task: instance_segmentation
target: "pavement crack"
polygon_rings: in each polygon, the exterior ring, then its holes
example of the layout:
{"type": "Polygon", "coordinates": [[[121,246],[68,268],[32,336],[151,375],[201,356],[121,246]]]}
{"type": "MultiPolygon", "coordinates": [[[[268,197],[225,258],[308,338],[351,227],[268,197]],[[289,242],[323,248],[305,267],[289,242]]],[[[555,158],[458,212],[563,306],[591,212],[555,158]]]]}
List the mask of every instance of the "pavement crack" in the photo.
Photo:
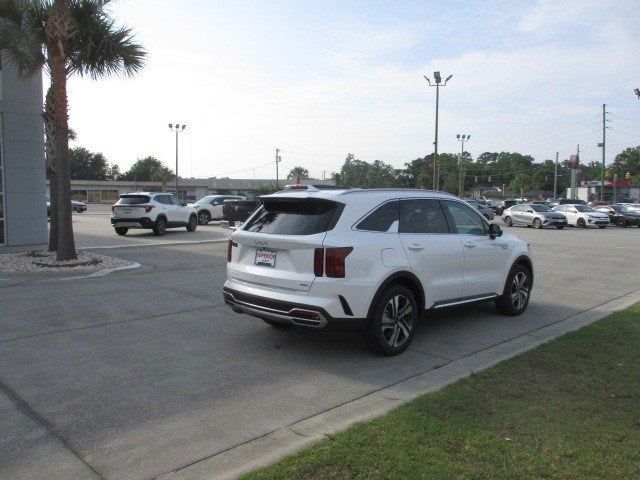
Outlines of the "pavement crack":
{"type": "Polygon", "coordinates": [[[105,478],[97,469],[88,462],[80,452],[70,442],[69,443],[53,424],[41,415],[13,390],[0,379],[0,389],[11,401],[16,407],[28,417],[43,427],[49,435],[57,440],[79,460],[83,464],[97,476],[101,480],[105,478]]]}
{"type": "Polygon", "coordinates": [[[290,431],[296,435],[305,438],[311,438],[310,436],[297,431],[292,427],[294,426],[289,426],[288,429],[290,431]]]}

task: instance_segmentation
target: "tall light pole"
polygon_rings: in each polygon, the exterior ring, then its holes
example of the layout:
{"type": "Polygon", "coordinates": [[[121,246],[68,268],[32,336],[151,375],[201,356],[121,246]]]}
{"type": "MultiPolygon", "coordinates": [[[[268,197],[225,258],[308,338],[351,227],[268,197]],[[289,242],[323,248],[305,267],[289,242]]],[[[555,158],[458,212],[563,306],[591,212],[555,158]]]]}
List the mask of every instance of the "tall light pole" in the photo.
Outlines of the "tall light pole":
{"type": "Polygon", "coordinates": [[[557,197],[557,188],[558,170],[558,166],[559,152],[556,152],[556,156],[554,170],[554,179],[553,196],[554,201],[557,197]]]}
{"type": "Polygon", "coordinates": [[[602,142],[597,145],[602,148],[602,166],[601,185],[600,200],[602,201],[604,200],[605,180],[605,163],[606,141],[606,108],[606,104],[602,104],[602,142]]]}
{"type": "Polygon", "coordinates": [[[179,197],[178,192],[178,172],[179,142],[179,133],[184,131],[186,127],[185,123],[181,125],[177,123],[175,125],[169,122],[169,128],[171,131],[175,131],[175,164],[176,162],[175,171],[175,195],[179,197]]]}
{"type": "Polygon", "coordinates": [[[433,190],[439,190],[439,171],[437,158],[438,146],[438,131],[439,97],[439,90],[440,86],[446,86],[448,82],[452,77],[453,75],[448,76],[442,84],[441,75],[439,71],[434,71],[434,84],[432,84],[430,79],[426,76],[424,76],[425,79],[431,87],[436,87],[436,100],[435,123],[434,157],[433,174],[433,190]]]}
{"type": "Polygon", "coordinates": [[[276,174],[276,185],[279,189],[279,163],[280,163],[282,159],[280,155],[280,149],[276,148],[275,156],[276,174]]]}
{"type": "Polygon", "coordinates": [[[464,147],[465,141],[469,141],[471,135],[457,134],[457,138],[461,143],[461,151],[459,163],[459,197],[462,198],[464,194],[464,163],[463,165],[464,147]]]}

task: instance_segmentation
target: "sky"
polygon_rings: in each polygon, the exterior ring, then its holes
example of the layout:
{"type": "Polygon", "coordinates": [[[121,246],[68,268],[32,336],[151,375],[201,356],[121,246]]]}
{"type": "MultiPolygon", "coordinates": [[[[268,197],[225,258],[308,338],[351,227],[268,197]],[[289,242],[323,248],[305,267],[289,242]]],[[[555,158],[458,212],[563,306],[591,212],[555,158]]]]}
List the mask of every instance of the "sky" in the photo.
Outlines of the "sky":
{"type": "Polygon", "coordinates": [[[640,6],[636,0],[500,1],[311,1],[119,0],[110,9],[119,23],[130,26],[149,53],[144,70],[133,78],[90,79],[73,77],[70,82],[70,124],[77,133],[75,145],[101,152],[124,172],[137,158],[153,155],[174,170],[175,166],[175,139],[167,123],[187,124],[179,145],[181,177],[275,178],[275,148],[281,149],[280,179],[296,166],[307,168],[315,179],[339,170],[348,152],[367,162],[377,158],[400,169],[406,162],[433,152],[436,92],[423,79],[437,70],[453,79],[440,91],[439,152],[459,152],[458,133],[472,135],[465,147],[474,157],[485,151],[517,151],[544,162],[559,152],[561,161],[573,154],[580,143],[581,161],[601,160],[602,104],[607,103],[607,164],[625,147],[640,145],[640,101],[632,92],[640,86],[639,37],[640,6]]]}

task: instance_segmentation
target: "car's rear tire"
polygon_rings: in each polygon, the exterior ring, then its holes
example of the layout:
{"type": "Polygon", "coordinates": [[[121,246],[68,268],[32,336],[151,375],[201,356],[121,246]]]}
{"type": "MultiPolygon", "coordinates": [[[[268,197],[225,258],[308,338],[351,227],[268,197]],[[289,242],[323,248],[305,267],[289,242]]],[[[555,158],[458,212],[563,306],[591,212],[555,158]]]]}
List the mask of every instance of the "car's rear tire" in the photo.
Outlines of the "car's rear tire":
{"type": "Polygon", "coordinates": [[[624,228],[625,228],[628,226],[628,222],[623,218],[622,218],[618,220],[617,225],[618,226],[624,228]]]}
{"type": "Polygon", "coordinates": [[[167,226],[165,217],[158,217],[156,221],[153,228],[154,235],[158,236],[162,236],[165,234],[167,226]]]}
{"type": "Polygon", "coordinates": [[[580,218],[579,218],[576,223],[577,227],[582,228],[586,228],[586,223],[584,219],[580,218]]]}
{"type": "Polygon", "coordinates": [[[531,289],[531,274],[526,266],[519,264],[512,268],[504,287],[503,293],[499,298],[495,300],[495,304],[498,311],[504,315],[511,316],[517,316],[523,313],[527,308],[529,301],[531,289]]]}
{"type": "Polygon", "coordinates": [[[503,221],[507,227],[511,227],[513,226],[513,222],[511,218],[512,217],[506,216],[503,221]]]}
{"type": "Polygon", "coordinates": [[[128,230],[128,228],[126,227],[115,227],[115,231],[117,235],[123,236],[127,234],[128,230]]]}
{"type": "Polygon", "coordinates": [[[561,230],[565,227],[563,226],[557,226],[556,228],[560,230],[561,230]]]}
{"type": "Polygon", "coordinates": [[[205,210],[204,210],[198,213],[198,223],[201,225],[207,225],[211,220],[211,216],[209,212],[205,210]]]}
{"type": "Polygon", "coordinates": [[[606,225],[599,225],[598,228],[602,229],[606,228],[606,225]]]}
{"type": "Polygon", "coordinates": [[[535,229],[539,229],[543,228],[543,226],[541,221],[539,218],[535,218],[533,221],[533,226],[535,229]]]}
{"type": "Polygon", "coordinates": [[[187,231],[192,232],[196,231],[198,225],[198,221],[196,216],[195,214],[190,216],[189,221],[186,227],[187,231]]]}
{"type": "Polygon", "coordinates": [[[392,285],[378,298],[367,328],[363,333],[363,339],[366,345],[375,352],[387,355],[396,355],[404,351],[412,341],[418,321],[418,308],[416,300],[411,290],[401,285],[392,285]]]}

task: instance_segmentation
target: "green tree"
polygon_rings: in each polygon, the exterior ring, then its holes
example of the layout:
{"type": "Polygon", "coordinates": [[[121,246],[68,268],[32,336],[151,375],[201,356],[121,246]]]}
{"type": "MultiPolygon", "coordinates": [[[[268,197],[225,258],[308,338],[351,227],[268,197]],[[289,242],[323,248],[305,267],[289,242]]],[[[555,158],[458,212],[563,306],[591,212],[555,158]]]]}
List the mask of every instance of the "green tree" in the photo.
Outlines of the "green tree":
{"type": "Polygon", "coordinates": [[[69,260],[77,258],[73,233],[71,210],[69,151],[68,143],[69,139],[67,81],[72,74],[87,75],[94,79],[116,73],[135,74],[142,66],[145,53],[142,47],[134,42],[129,29],[118,27],[105,10],[110,0],[0,0],[0,49],[5,50],[8,59],[15,64],[20,75],[26,78],[39,74],[42,68],[47,68],[52,83],[47,92],[43,117],[45,125],[47,166],[51,185],[51,199],[56,228],[52,228],[49,248],[57,250],[57,260],[69,260]]]}
{"type": "Polygon", "coordinates": [[[133,164],[129,170],[120,176],[120,180],[137,181],[163,181],[158,178],[174,178],[174,174],[172,170],[165,166],[156,158],[152,156],[149,156],[138,160],[133,164]]]}
{"type": "Polygon", "coordinates": [[[174,173],[169,169],[163,166],[163,167],[154,171],[151,177],[151,181],[158,181],[162,183],[162,190],[165,191],[167,190],[167,185],[170,180],[175,179],[174,173]]]}
{"type": "Polygon", "coordinates": [[[620,153],[616,155],[615,159],[611,166],[612,173],[617,173],[619,178],[626,178],[628,172],[630,177],[637,176],[640,172],[640,146],[627,148],[620,153]]]}
{"type": "Polygon", "coordinates": [[[287,179],[291,180],[295,180],[296,183],[300,183],[301,180],[305,179],[309,179],[309,171],[303,167],[297,166],[291,170],[287,176],[287,179]]]}
{"type": "Polygon", "coordinates": [[[107,180],[118,180],[121,175],[118,164],[110,164],[107,169],[107,180]]]}
{"type": "Polygon", "coordinates": [[[85,148],[81,147],[78,147],[69,149],[70,173],[71,180],[106,180],[108,177],[108,166],[107,161],[103,154],[91,152],[85,148]]]}

